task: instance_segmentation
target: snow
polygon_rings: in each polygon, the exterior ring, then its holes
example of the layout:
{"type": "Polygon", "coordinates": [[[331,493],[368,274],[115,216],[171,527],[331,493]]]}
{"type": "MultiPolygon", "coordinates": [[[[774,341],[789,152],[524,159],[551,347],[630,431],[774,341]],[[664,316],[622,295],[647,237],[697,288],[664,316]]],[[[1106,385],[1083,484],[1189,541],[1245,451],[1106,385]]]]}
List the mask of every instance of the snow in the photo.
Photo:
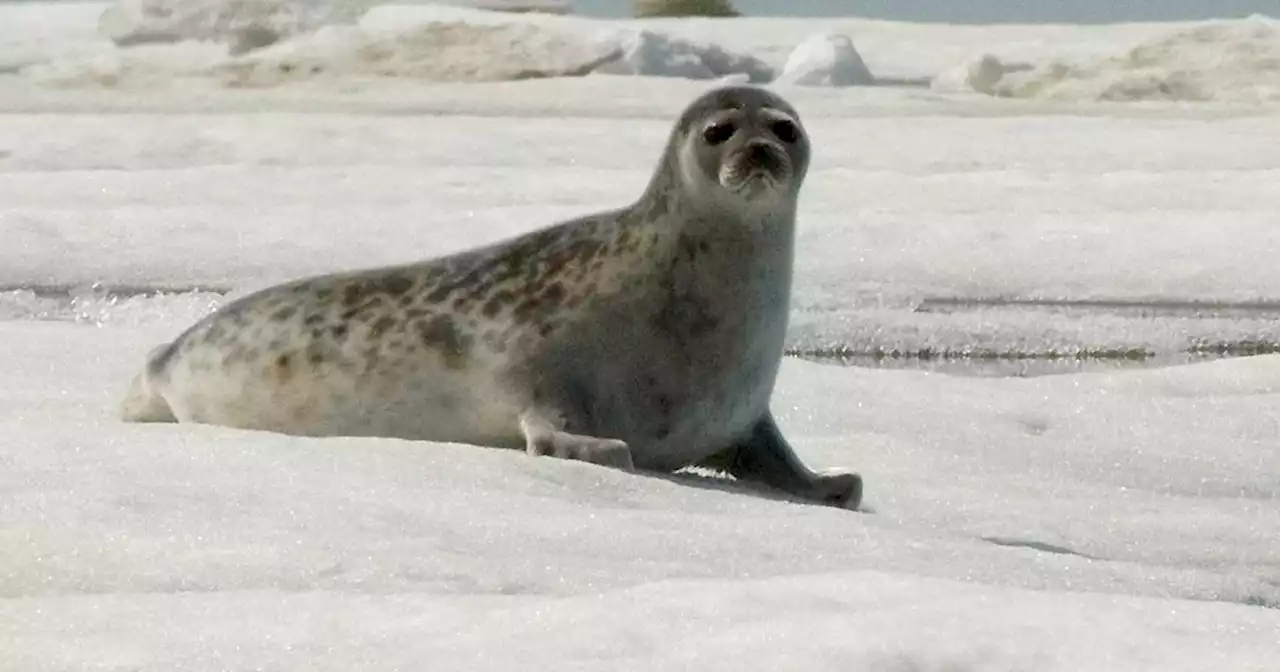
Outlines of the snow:
{"type": "MultiPolygon", "coordinates": [[[[784,361],[774,406],[783,429],[814,467],[851,466],[867,478],[866,513],[792,503],[699,471],[664,477],[467,446],[362,438],[311,439],[204,426],[122,425],[113,412],[147,351],[235,295],[299,275],[408,261],[461,249],[632,199],[644,185],[675,114],[710,82],[671,77],[602,76],[474,83],[357,68],[256,86],[207,85],[229,63],[343,62],[370,38],[452,26],[460,39],[610,44],[618,24],[550,16],[523,19],[444,8],[377,8],[352,27],[336,26],[233,59],[208,42],[118,48],[94,31],[101,5],[19,3],[0,9],[0,87],[0,569],[0,670],[463,669],[1269,670],[1280,657],[1280,422],[1280,355],[1010,379],[784,361]],[[119,61],[134,67],[127,88],[80,80],[93,62],[108,78],[119,61]]],[[[1095,96],[1011,100],[961,89],[778,85],[814,137],[814,158],[802,199],[790,347],[803,350],[1066,352],[1145,348],[1174,363],[1196,342],[1278,342],[1280,128],[1265,100],[1223,93],[1204,103],[1097,101],[1095,96]]],[[[752,20],[732,31],[715,22],[637,21],[636,29],[781,65],[795,46],[813,34],[850,34],[875,75],[925,79],[985,52],[1003,64],[1095,59],[1193,27],[1141,24],[1092,28],[923,26],[856,20],[752,20]]]]}
{"type": "Polygon", "coordinates": [[[875,514],[859,514],[756,497],[692,475],[669,480],[493,450],[370,439],[304,439],[207,427],[123,426],[108,411],[147,345],[176,325],[162,315],[148,327],[77,327],[13,321],[0,328],[8,355],[0,361],[5,381],[1,485],[9,494],[0,514],[4,539],[0,628],[13,669],[63,669],[106,664],[114,668],[392,668],[425,658],[445,667],[553,669],[609,661],[622,666],[693,665],[719,669],[776,669],[786,661],[824,669],[931,669],[1264,669],[1277,654],[1280,617],[1274,602],[1276,427],[1269,413],[1280,378],[1280,357],[1122,375],[992,381],[786,363],[777,401],[783,421],[818,465],[856,461],[872,481],[875,514]]]}
{"type": "Polygon", "coordinates": [[[812,37],[799,45],[790,55],[777,82],[783,84],[834,86],[870,85],[876,83],[848,36],[833,34],[823,34],[812,37]]]}

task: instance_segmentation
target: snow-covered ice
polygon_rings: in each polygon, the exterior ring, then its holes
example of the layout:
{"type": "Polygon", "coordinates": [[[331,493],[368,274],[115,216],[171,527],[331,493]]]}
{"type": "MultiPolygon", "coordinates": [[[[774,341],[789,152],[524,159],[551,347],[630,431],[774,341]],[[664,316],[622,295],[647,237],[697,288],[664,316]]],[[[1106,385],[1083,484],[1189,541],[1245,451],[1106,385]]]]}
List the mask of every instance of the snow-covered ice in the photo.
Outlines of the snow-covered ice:
{"type": "MultiPolygon", "coordinates": [[[[1033,68],[1004,66],[993,82],[986,76],[976,76],[974,90],[995,95],[1018,98],[1047,98],[1071,100],[1110,100],[1235,101],[1249,103],[1280,102],[1280,22],[1261,15],[1242,20],[1211,22],[1178,31],[1166,36],[1134,46],[1123,53],[1083,63],[1067,63],[1054,60],[1036,64],[1033,68]]],[[[998,65],[999,60],[987,55],[983,61],[982,75],[994,74],[991,61],[998,65]]]]}
{"type": "Polygon", "coordinates": [[[766,81],[784,72],[788,61],[810,66],[839,56],[849,77],[860,82],[935,84],[935,94],[973,93],[1064,102],[1171,100],[1276,103],[1277,20],[1265,16],[1206,22],[1139,23],[1088,27],[1064,25],[943,26],[862,19],[653,19],[621,21],[543,14],[492,12],[442,4],[380,4],[367,0],[119,0],[115,2],[17,3],[0,8],[0,74],[0,92],[48,88],[178,88],[182,90],[309,83],[320,78],[328,91],[368,91],[369,79],[492,80],[594,73],[706,78],[746,75],[752,81],[766,81]],[[288,37],[266,53],[248,48],[288,37]],[[165,42],[122,48],[107,37],[126,42],[165,42]]]}
{"type": "MultiPolygon", "coordinates": [[[[1271,670],[1280,658],[1280,357],[1264,356],[1172,367],[1016,379],[839,367],[786,359],[774,404],[784,430],[813,465],[856,467],[868,481],[866,514],[786,502],[707,474],[639,475],[505,451],[379,439],[309,439],[201,426],[124,426],[113,411],[146,352],[234,294],[299,275],[412,260],[498,239],[570,215],[625,203],[643,187],[676,112],[709,84],[676,78],[595,76],[518,82],[440,83],[405,76],[302,78],[263,88],[229,88],[171,76],[234,63],[217,44],[154,45],[121,51],[95,30],[101,5],[19,3],[0,7],[0,104],[0,670],[452,669],[1271,670]],[[115,58],[153,69],[143,85],[120,89],[77,79],[81,64],[115,58]],[[102,288],[171,288],[165,295],[112,295],[102,288]]],[[[1166,355],[1212,340],[1279,340],[1280,265],[1280,126],[1266,100],[1216,94],[1212,103],[1015,100],[918,88],[777,86],[805,118],[816,149],[801,206],[792,348],[1057,350],[1143,347],[1166,355]],[[1136,301],[1130,312],[983,304],[985,299],[1136,301]],[[1141,303],[1232,302],[1247,307],[1153,314],[1141,303]]],[[[640,29],[757,58],[779,70],[793,48],[814,33],[848,34],[876,76],[926,79],[987,52],[1004,64],[1096,60],[1192,27],[1136,24],[1104,27],[923,26],[856,20],[747,19],[732,30],[717,22],[642,21],[640,29]]],[[[617,23],[423,8],[376,8],[353,29],[334,28],[306,40],[407,32],[404,16],[588,37],[617,35],[617,23]]],[[[259,59],[302,47],[304,39],[256,52],[259,59]]]]}

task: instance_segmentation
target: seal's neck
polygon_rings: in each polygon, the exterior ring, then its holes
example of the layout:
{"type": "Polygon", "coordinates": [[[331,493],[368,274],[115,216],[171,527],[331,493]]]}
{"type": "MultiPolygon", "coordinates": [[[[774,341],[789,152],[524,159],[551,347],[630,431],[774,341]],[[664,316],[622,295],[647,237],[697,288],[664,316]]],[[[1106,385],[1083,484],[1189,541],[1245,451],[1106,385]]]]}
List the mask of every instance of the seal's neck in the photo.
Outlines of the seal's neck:
{"type": "Polygon", "coordinates": [[[656,265],[693,292],[712,295],[727,294],[739,296],[734,302],[747,311],[786,308],[792,279],[794,260],[795,219],[792,207],[736,209],[676,207],[664,218],[649,221],[648,225],[658,227],[660,244],[655,245],[656,265]]]}
{"type": "Polygon", "coordinates": [[[678,236],[691,237],[711,243],[722,242],[732,250],[742,245],[744,249],[754,249],[753,254],[768,257],[792,254],[795,232],[795,200],[789,197],[751,202],[745,202],[727,194],[721,199],[705,199],[694,201],[676,199],[668,217],[667,228],[678,236]]]}

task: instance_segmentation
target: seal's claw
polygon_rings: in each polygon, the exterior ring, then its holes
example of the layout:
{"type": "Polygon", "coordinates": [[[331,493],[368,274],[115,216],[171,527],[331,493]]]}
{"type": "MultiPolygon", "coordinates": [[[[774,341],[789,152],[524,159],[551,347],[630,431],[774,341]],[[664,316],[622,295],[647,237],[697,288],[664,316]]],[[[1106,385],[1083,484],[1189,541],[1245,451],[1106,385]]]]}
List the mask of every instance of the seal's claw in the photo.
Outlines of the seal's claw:
{"type": "Polygon", "coordinates": [[[554,431],[531,442],[528,446],[528,452],[533,455],[547,455],[558,458],[577,460],[630,471],[635,470],[630,448],[626,442],[618,440],[597,438],[554,431]]]}
{"type": "Polygon", "coordinates": [[[597,439],[589,437],[574,437],[572,458],[629,471],[634,471],[634,464],[629,446],[624,441],[608,439],[597,439]]]}
{"type": "Polygon", "coordinates": [[[530,410],[521,415],[520,422],[526,441],[526,451],[531,455],[538,456],[547,455],[559,458],[577,460],[631,471],[635,468],[630,448],[625,441],[574,434],[555,429],[558,420],[549,420],[558,416],[530,410]]]}

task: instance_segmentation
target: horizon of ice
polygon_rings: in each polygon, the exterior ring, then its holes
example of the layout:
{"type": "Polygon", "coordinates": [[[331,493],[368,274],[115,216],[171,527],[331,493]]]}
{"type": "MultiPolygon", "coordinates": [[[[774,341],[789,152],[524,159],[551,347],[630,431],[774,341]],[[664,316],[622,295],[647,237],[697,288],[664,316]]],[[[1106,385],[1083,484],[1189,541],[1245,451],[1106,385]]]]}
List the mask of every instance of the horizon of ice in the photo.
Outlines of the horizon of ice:
{"type": "MultiPolygon", "coordinates": [[[[751,81],[768,81],[791,62],[802,63],[815,57],[814,46],[839,37],[850,74],[842,80],[930,83],[940,95],[974,94],[1052,101],[1210,101],[1272,103],[1280,99],[1280,76],[1268,65],[1280,51],[1276,20],[1260,16],[1234,20],[1110,26],[917,26],[900,22],[860,20],[736,19],[731,21],[605,20],[566,16],[491,12],[447,5],[343,5],[341,13],[321,0],[245,0],[239,5],[209,0],[120,0],[120,4],[91,4],[57,15],[74,47],[0,30],[0,70],[14,72],[23,83],[59,88],[157,89],[177,86],[252,87],[295,85],[317,79],[348,87],[367,77],[481,81],[598,73],[712,79],[746,74],[751,81]],[[99,8],[107,34],[149,33],[186,37],[185,41],[120,48],[90,30],[91,8],[99,8]],[[262,51],[234,46],[242,40],[260,40],[265,30],[278,42],[262,51]],[[1128,50],[1116,56],[1117,38],[1103,43],[1095,37],[1111,33],[1127,36],[1128,50]],[[141,9],[150,1],[170,13],[145,19],[141,9]],[[925,47],[931,38],[943,44],[925,47]]],[[[775,83],[830,82],[830,77],[791,75],[775,83]]],[[[22,17],[24,12],[3,6],[0,13],[22,17]]]]}
{"type": "MultiPolygon", "coordinates": [[[[713,44],[702,44],[641,29],[621,28],[586,30],[572,24],[527,21],[475,21],[486,13],[444,6],[416,21],[362,21],[355,11],[323,11],[327,5],[310,0],[269,0],[261,5],[249,2],[229,6],[216,0],[199,0],[189,7],[180,3],[167,8],[174,12],[124,27],[119,17],[104,13],[108,35],[119,42],[123,33],[138,44],[100,50],[91,57],[57,58],[25,64],[17,73],[38,85],[57,87],[153,88],[200,82],[222,88],[271,87],[316,80],[337,82],[363,78],[403,78],[427,81],[496,81],[584,75],[588,73],[714,79],[741,74],[760,82],[773,78],[772,68],[754,58],[724,51],[713,44]],[[263,41],[251,50],[242,44],[253,39],[263,41]]],[[[136,0],[128,0],[133,16],[137,15],[136,0]]]]}

